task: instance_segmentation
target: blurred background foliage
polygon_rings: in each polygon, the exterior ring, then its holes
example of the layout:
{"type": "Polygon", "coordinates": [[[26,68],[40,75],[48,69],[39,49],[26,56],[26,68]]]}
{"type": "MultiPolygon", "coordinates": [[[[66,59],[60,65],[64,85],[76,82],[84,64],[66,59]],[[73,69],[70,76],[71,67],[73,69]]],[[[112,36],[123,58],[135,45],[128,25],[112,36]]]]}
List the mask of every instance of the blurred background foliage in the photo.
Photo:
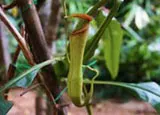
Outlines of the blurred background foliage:
{"type": "MultiPolygon", "coordinates": [[[[158,84],[160,81],[160,26],[160,0],[124,0],[124,1],[120,8],[116,18],[120,23],[124,31],[123,44],[121,48],[119,74],[115,81],[128,82],[135,82],[137,83],[145,81],[156,81],[158,84]]],[[[58,31],[57,35],[59,40],[55,41],[56,47],[56,52],[53,56],[61,54],[65,54],[66,50],[66,46],[68,41],[68,34],[72,31],[77,20],[75,19],[64,19],[64,15],[63,8],[62,9],[61,22],[60,22],[58,31]]],[[[112,80],[110,75],[105,64],[105,60],[103,51],[102,51],[104,47],[100,40],[99,46],[95,53],[95,57],[87,63],[89,64],[97,60],[92,66],[100,71],[100,76],[96,79],[103,80],[112,80]]],[[[88,10],[90,6],[94,4],[99,0],[66,0],[67,11],[67,15],[75,13],[84,13],[88,10]]],[[[99,97],[115,96],[115,91],[118,96],[124,96],[122,93],[121,88],[117,88],[108,86],[102,86],[96,86],[98,93],[95,94],[99,97]],[[104,87],[107,90],[103,90],[104,87]]],[[[21,18],[20,13],[17,8],[8,11],[7,13],[10,20],[18,29],[21,24],[23,24],[21,18]]],[[[67,73],[68,68],[67,63],[63,62],[59,62],[59,63],[55,65],[55,69],[59,77],[65,77],[67,73]]],[[[22,54],[19,58],[19,61],[17,65],[17,73],[20,73],[29,67],[22,54]]],[[[6,35],[9,40],[10,48],[10,52],[13,56],[17,43],[10,34],[7,30],[6,35]]],[[[94,35],[97,29],[96,21],[92,21],[90,28],[90,34],[89,38],[94,35]]],[[[108,10],[111,8],[112,4],[111,0],[105,6],[108,10]]],[[[5,4],[11,3],[12,0],[5,0],[5,4]]],[[[92,73],[86,71],[87,76],[91,76],[92,73]]]]}
{"type": "MultiPolygon", "coordinates": [[[[119,74],[116,80],[118,81],[131,82],[153,81],[153,80],[158,82],[160,73],[159,71],[160,69],[160,35],[160,30],[159,26],[160,22],[159,20],[160,16],[160,1],[158,0],[153,0],[155,1],[149,0],[133,0],[127,1],[129,0],[124,0],[124,1],[120,8],[119,12],[116,17],[119,22],[120,22],[123,29],[124,30],[123,45],[121,49],[120,64],[120,69],[119,74]]],[[[88,1],[82,0],[77,1],[73,0],[68,0],[70,1],[67,1],[68,10],[68,14],[77,13],[85,13],[90,6],[96,2],[96,0],[86,0],[88,1]]],[[[104,64],[104,56],[102,51],[103,47],[101,43],[100,43],[98,48],[97,49],[96,53],[101,54],[94,57],[98,60],[96,65],[95,66],[99,69],[101,73],[101,77],[98,78],[101,79],[105,79],[110,80],[111,78],[104,64]]],[[[90,32],[91,36],[95,33],[97,27],[96,23],[93,22],[90,28],[90,32]]],[[[112,4],[111,0],[106,4],[106,8],[110,9],[112,5],[112,4]]],[[[62,24],[59,29],[64,29],[62,24]]],[[[61,33],[58,35],[62,35],[61,33]]],[[[63,45],[59,45],[60,47],[63,45]]]]}

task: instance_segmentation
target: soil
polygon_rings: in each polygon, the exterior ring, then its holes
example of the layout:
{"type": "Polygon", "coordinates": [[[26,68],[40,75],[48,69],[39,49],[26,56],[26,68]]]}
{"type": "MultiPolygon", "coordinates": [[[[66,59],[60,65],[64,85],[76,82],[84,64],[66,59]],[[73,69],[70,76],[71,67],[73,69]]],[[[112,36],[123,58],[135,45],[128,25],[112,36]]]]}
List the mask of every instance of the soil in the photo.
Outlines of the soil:
{"type": "MultiPolygon", "coordinates": [[[[158,115],[151,105],[145,102],[140,101],[133,99],[126,103],[123,103],[114,99],[109,99],[111,100],[103,100],[98,103],[94,104],[94,108],[93,109],[94,115],[158,115]]],[[[9,92],[8,99],[14,103],[14,105],[7,115],[36,115],[35,112],[35,103],[36,93],[32,91],[33,92],[29,92],[22,96],[19,95],[23,92],[23,89],[14,89],[9,92]]],[[[69,103],[68,110],[68,115],[87,115],[85,108],[86,107],[80,108],[75,107],[71,102],[70,102],[68,97],[66,96],[67,103],[69,103]]]]}

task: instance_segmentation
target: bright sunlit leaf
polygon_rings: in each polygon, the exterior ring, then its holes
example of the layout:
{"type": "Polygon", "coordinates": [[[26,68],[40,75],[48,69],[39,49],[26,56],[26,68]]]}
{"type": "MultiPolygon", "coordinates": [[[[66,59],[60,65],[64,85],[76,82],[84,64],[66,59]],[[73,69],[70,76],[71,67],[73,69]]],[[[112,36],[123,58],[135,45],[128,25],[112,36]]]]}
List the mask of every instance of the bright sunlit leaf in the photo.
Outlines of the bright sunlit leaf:
{"type": "Polygon", "coordinates": [[[138,29],[141,29],[145,27],[150,21],[149,17],[145,10],[143,9],[139,6],[137,6],[136,10],[137,8],[135,15],[135,23],[138,29]]]}

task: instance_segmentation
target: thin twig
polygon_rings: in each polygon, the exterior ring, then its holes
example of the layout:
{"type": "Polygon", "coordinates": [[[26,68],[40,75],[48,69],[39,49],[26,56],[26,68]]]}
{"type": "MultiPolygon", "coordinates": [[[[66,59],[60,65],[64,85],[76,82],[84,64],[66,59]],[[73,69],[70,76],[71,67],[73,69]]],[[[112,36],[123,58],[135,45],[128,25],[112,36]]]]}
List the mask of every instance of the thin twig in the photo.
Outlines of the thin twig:
{"type": "MultiPolygon", "coordinates": [[[[8,19],[4,12],[2,8],[0,6],[0,18],[1,20],[7,27],[14,36],[16,39],[21,49],[29,64],[33,66],[34,64],[35,66],[35,64],[29,49],[28,48],[26,43],[25,40],[13,25],[8,19]]],[[[51,93],[46,85],[43,86],[45,87],[43,87],[46,93],[50,100],[54,102],[54,97],[53,99],[52,93],[51,93]]],[[[42,77],[41,74],[38,74],[38,81],[45,81],[41,79],[43,78],[42,77]]]]}
{"type": "Polygon", "coordinates": [[[20,50],[19,44],[16,49],[16,51],[14,55],[12,64],[9,65],[9,68],[7,74],[7,80],[5,81],[7,81],[13,78],[15,74],[16,67],[15,66],[16,63],[21,49],[20,50]]]}
{"type": "Polygon", "coordinates": [[[35,64],[33,60],[32,56],[26,44],[25,40],[13,25],[8,19],[3,10],[2,9],[1,7],[0,9],[0,17],[1,21],[5,24],[14,36],[16,39],[23,52],[24,56],[25,56],[29,63],[29,64],[34,65],[35,64]]]}
{"type": "MultiPolygon", "coordinates": [[[[20,53],[21,49],[19,45],[18,45],[16,49],[15,54],[14,53],[12,64],[10,64],[7,74],[7,76],[8,80],[7,81],[11,79],[14,77],[16,67],[15,66],[16,63],[18,59],[18,57],[20,53]]],[[[25,34],[25,31],[23,27],[21,27],[21,32],[23,38],[25,34]]]]}
{"type": "MultiPolygon", "coordinates": [[[[12,63],[9,65],[9,68],[7,73],[6,82],[14,77],[15,73],[16,67],[15,65],[18,59],[19,54],[21,49],[19,45],[18,45],[16,49],[15,54],[14,54],[12,63]]],[[[21,27],[21,33],[24,38],[25,32],[25,31],[23,27],[21,27]]],[[[8,94],[9,90],[9,89],[4,92],[7,94],[8,94]]],[[[6,95],[5,98],[6,100],[8,97],[8,95],[6,95]]]]}
{"type": "MultiPolygon", "coordinates": [[[[28,88],[19,95],[22,96],[32,90],[39,87],[40,86],[44,86],[44,84],[43,83],[40,83],[36,84],[28,88]]],[[[53,101],[51,101],[55,104],[53,105],[57,105],[54,100],[53,96],[50,96],[50,99],[51,97],[53,101]]],[[[47,88],[48,92],[50,91],[48,90],[47,88]]],[[[50,95],[49,93],[48,95],[50,95]]]]}
{"type": "Polygon", "coordinates": [[[34,90],[34,89],[39,87],[40,85],[44,85],[39,83],[37,84],[36,84],[28,88],[21,93],[20,96],[22,96],[29,92],[29,91],[34,90]]]}
{"type": "Polygon", "coordinates": [[[63,108],[67,106],[67,107],[71,104],[67,103],[65,104],[58,104],[56,105],[57,109],[59,109],[63,108]]]}

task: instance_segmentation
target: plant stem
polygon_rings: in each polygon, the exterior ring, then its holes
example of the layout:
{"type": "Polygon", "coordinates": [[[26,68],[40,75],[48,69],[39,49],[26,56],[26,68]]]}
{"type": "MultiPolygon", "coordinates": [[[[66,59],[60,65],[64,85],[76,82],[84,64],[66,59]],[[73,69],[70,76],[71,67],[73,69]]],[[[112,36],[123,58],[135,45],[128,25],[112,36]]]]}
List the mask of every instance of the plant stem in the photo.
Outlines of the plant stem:
{"type": "Polygon", "coordinates": [[[93,56],[95,49],[96,49],[100,39],[101,39],[102,36],[108,26],[112,19],[116,14],[118,10],[121,3],[121,0],[114,0],[114,4],[108,16],[101,25],[99,29],[94,36],[89,42],[88,40],[88,43],[86,47],[84,58],[84,62],[85,62],[93,56]]]}
{"type": "MultiPolygon", "coordinates": [[[[155,92],[144,88],[137,85],[136,85],[129,83],[118,82],[108,81],[94,81],[94,84],[101,85],[108,85],[117,86],[129,89],[133,89],[132,90],[136,88],[137,88],[144,91],[148,92],[157,96],[160,97],[160,94],[159,94],[155,92]]],[[[93,82],[90,80],[84,80],[83,83],[86,84],[90,84],[93,82]]]]}
{"type": "MultiPolygon", "coordinates": [[[[127,83],[118,82],[106,81],[94,81],[94,84],[101,85],[112,85],[116,86],[127,87],[126,85],[127,83]]],[[[86,84],[91,84],[93,82],[90,80],[84,80],[83,83],[86,84]]]]}

